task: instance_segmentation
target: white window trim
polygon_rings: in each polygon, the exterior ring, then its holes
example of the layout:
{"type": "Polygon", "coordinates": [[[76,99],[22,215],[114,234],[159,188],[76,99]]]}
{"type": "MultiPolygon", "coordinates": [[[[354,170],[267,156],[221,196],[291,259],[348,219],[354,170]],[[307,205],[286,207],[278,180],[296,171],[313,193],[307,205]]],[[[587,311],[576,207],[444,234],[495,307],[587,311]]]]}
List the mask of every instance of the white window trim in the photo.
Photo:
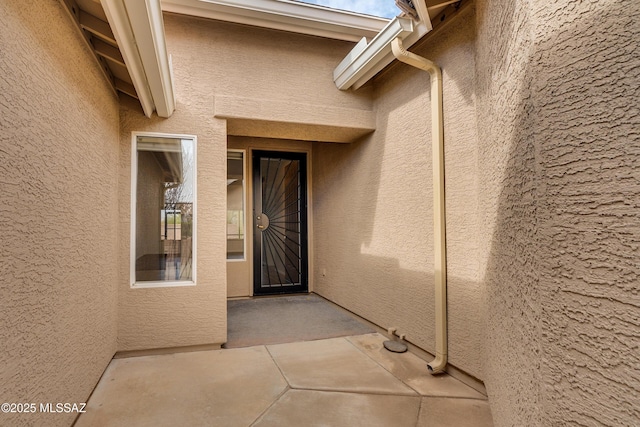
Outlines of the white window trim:
{"type": "Polygon", "coordinates": [[[130,213],[130,288],[151,288],[174,287],[195,286],[197,279],[197,199],[197,136],[184,134],[174,134],[151,132],[132,132],[131,147],[131,190],[130,213]],[[136,211],[137,177],[138,161],[137,136],[143,136],[173,138],[188,139],[192,140],[194,145],[194,152],[193,215],[192,258],[192,280],[186,281],[150,281],[136,282],[135,278],[136,248],[136,211]]]}
{"type": "Polygon", "coordinates": [[[244,210],[243,219],[244,220],[243,227],[244,231],[243,254],[243,259],[226,259],[227,262],[247,262],[247,242],[248,238],[247,227],[247,149],[227,149],[227,153],[230,152],[239,152],[243,154],[243,195],[242,193],[243,200],[243,206],[244,210]]]}

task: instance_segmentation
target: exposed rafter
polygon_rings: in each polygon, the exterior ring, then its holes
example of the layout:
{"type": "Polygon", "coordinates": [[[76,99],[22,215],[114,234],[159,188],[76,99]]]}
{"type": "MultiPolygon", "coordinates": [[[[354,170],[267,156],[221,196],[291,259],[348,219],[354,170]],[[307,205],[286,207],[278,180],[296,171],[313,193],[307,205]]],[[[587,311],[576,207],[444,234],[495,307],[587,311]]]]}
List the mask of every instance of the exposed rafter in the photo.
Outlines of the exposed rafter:
{"type": "Polygon", "coordinates": [[[81,17],[81,10],[77,3],[73,0],[59,0],[75,24],[75,26],[80,33],[87,46],[93,53],[93,55],[99,66],[114,92],[116,92],[115,81],[114,77],[110,71],[108,66],[102,58],[98,55],[96,53],[91,42],[91,33],[86,31],[82,26],[80,21],[81,17]]]}
{"type": "Polygon", "coordinates": [[[97,38],[92,38],[92,44],[96,54],[104,58],[112,61],[125,66],[125,62],[119,49],[97,38]]]}
{"type": "Polygon", "coordinates": [[[109,43],[114,45],[118,45],[115,38],[108,23],[86,12],[79,10],[79,23],[82,29],[87,31],[109,43]]]}
{"type": "Polygon", "coordinates": [[[120,79],[116,78],[115,81],[116,89],[121,92],[126,94],[137,99],[137,94],[134,86],[131,84],[120,79]]]}

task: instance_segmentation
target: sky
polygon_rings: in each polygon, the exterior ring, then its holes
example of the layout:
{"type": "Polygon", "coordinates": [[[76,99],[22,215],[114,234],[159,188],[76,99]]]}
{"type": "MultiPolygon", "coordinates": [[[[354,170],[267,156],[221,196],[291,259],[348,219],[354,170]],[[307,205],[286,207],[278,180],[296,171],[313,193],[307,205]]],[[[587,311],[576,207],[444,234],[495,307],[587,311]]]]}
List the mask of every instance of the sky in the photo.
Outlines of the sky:
{"type": "Polygon", "coordinates": [[[307,3],[321,5],[337,9],[346,10],[387,18],[393,18],[402,12],[397,8],[394,0],[299,0],[307,3]]]}

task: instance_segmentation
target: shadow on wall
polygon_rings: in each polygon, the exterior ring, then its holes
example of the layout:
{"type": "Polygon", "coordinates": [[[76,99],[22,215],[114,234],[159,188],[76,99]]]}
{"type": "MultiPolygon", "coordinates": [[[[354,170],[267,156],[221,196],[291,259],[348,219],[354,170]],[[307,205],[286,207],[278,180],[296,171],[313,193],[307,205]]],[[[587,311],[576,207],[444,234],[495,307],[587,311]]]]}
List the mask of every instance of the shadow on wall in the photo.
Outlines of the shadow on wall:
{"type": "MultiPolygon", "coordinates": [[[[640,389],[638,320],[640,267],[637,263],[640,231],[635,214],[640,206],[638,108],[640,57],[638,50],[640,5],[622,5],[617,2],[582,2],[570,8],[563,2],[547,2],[542,6],[481,0],[477,2],[476,83],[478,138],[478,189],[468,189],[469,197],[479,197],[478,224],[473,232],[479,236],[480,283],[449,272],[449,285],[485,288],[488,313],[484,378],[491,400],[496,425],[548,425],[579,424],[632,425],[640,417],[637,393],[640,389]]],[[[314,145],[314,182],[316,282],[321,294],[385,327],[393,320],[406,325],[425,318],[424,349],[432,349],[431,237],[426,224],[431,224],[430,193],[430,160],[423,147],[411,141],[428,140],[428,126],[412,118],[393,126],[380,122],[376,133],[352,145],[314,145]],[[406,227],[414,238],[401,239],[406,227]]],[[[408,69],[399,68],[377,80],[379,118],[414,104],[428,112],[429,93],[415,92],[416,79],[408,69]]],[[[469,352],[469,346],[453,352],[460,339],[450,341],[449,353],[469,352]]],[[[449,309],[465,308],[454,303],[450,293],[449,309]]]]}
{"type": "MultiPolygon", "coordinates": [[[[382,143],[373,148],[375,142],[370,140],[348,145],[320,144],[321,156],[314,150],[314,160],[331,166],[331,168],[314,167],[314,203],[315,251],[317,260],[315,264],[316,287],[319,293],[384,328],[394,326],[407,335],[407,340],[430,352],[434,352],[434,307],[433,298],[434,288],[431,225],[421,230],[412,229],[407,232],[414,238],[401,241],[392,236],[402,234],[406,226],[401,217],[394,218],[392,223],[384,225],[385,231],[376,230],[375,219],[381,168],[368,161],[378,149],[383,150],[382,143]],[[392,256],[364,253],[368,250],[385,250],[375,243],[380,237],[372,235],[377,231],[391,237],[385,251],[392,256]],[[413,253],[413,260],[393,255],[394,252],[413,253]],[[423,269],[412,269],[405,266],[406,262],[420,265],[423,269]],[[355,172],[366,165],[367,173],[362,176],[355,172]]],[[[415,207],[415,202],[400,199],[386,201],[400,210],[405,203],[408,209],[415,207]]],[[[476,288],[477,284],[454,277],[450,277],[459,287],[476,288]]],[[[431,201],[420,192],[412,191],[426,203],[431,201]]],[[[474,341],[477,337],[469,336],[469,341],[474,341]]]]}
{"type": "Polygon", "coordinates": [[[485,346],[485,384],[491,400],[493,417],[496,425],[540,425],[541,397],[540,323],[538,286],[539,256],[537,213],[538,191],[531,119],[529,54],[532,42],[528,26],[530,22],[529,9],[514,2],[498,3],[487,0],[477,3],[476,73],[478,141],[479,215],[481,278],[486,288],[487,330],[485,346]]]}
{"type": "Polygon", "coordinates": [[[500,5],[487,1],[480,3],[478,61],[480,161],[488,169],[481,171],[481,204],[485,218],[484,227],[492,231],[490,252],[484,279],[488,288],[487,384],[496,425],[634,425],[640,417],[639,298],[640,266],[637,262],[640,231],[637,214],[640,203],[640,133],[640,111],[636,103],[640,95],[640,50],[636,41],[640,38],[640,5],[617,2],[581,2],[570,9],[562,2],[547,2],[539,9],[500,5]],[[504,148],[509,147],[503,172],[498,169],[504,148]],[[491,223],[492,207],[497,200],[495,223],[491,223]]]}
{"type": "MultiPolygon", "coordinates": [[[[431,233],[431,206],[432,200],[430,87],[429,74],[402,63],[395,63],[376,80],[375,95],[377,102],[378,126],[374,133],[350,144],[337,144],[315,143],[313,156],[318,159],[314,166],[314,179],[320,183],[314,190],[314,201],[331,203],[334,210],[361,212],[357,216],[358,242],[365,246],[371,245],[375,234],[380,231],[375,222],[377,211],[381,206],[393,205],[393,210],[398,212],[395,219],[398,227],[408,227],[403,219],[412,217],[404,213],[414,213],[416,209],[423,209],[428,218],[413,219],[415,225],[431,233]],[[385,197],[386,186],[390,188],[392,200],[379,201],[385,197]],[[338,187],[352,191],[337,191],[338,187]]],[[[466,31],[464,36],[456,36],[454,26],[440,33],[433,45],[421,44],[415,53],[436,59],[439,64],[444,56],[443,74],[445,79],[445,138],[464,139],[455,130],[451,130],[459,119],[456,115],[474,111],[473,61],[464,58],[473,54],[473,9],[469,7],[461,21],[470,25],[471,31],[466,31]],[[455,97],[455,103],[446,99],[452,92],[455,97]]]]}
{"type": "MultiPolygon", "coordinates": [[[[315,288],[320,294],[353,311],[384,328],[394,326],[412,342],[428,351],[434,352],[433,234],[430,99],[429,74],[399,63],[377,78],[374,87],[378,125],[375,133],[355,143],[342,145],[318,143],[314,145],[314,214],[315,288]]],[[[459,175],[475,175],[475,120],[470,120],[462,126],[456,125],[459,116],[474,116],[473,68],[474,18],[473,9],[469,8],[459,20],[469,26],[457,33],[454,24],[435,37],[432,44],[421,46],[416,52],[438,62],[445,70],[445,137],[457,151],[468,157],[456,165],[459,175]]],[[[456,247],[467,255],[458,256],[461,264],[468,255],[475,266],[450,273],[452,317],[450,349],[452,363],[476,377],[482,378],[483,321],[481,284],[477,283],[476,236],[464,236],[464,231],[457,231],[456,247]],[[473,256],[465,253],[470,246],[473,256]]],[[[471,205],[476,217],[475,187],[465,195],[460,184],[456,184],[458,217],[467,231],[470,222],[464,220],[464,209],[471,205]]]]}
{"type": "MultiPolygon", "coordinates": [[[[315,255],[315,288],[321,294],[384,328],[392,326],[401,327],[408,323],[404,319],[409,315],[416,320],[408,331],[405,326],[401,333],[406,333],[409,340],[424,348],[431,349],[433,345],[433,328],[428,326],[433,320],[433,278],[419,271],[412,271],[402,268],[399,258],[379,256],[363,253],[363,249],[371,247],[373,241],[381,175],[381,165],[384,152],[383,136],[368,137],[351,144],[331,144],[319,143],[314,146],[314,184],[313,193],[314,203],[315,255]],[[407,287],[416,292],[406,292],[407,287]]],[[[399,217],[384,226],[388,233],[398,232],[403,225],[399,217]]],[[[403,207],[396,205],[399,213],[403,207]]]]}
{"type": "MultiPolygon", "coordinates": [[[[352,222],[357,225],[358,237],[342,233],[336,237],[343,244],[351,246],[355,245],[359,247],[361,240],[368,243],[371,239],[376,202],[371,196],[371,190],[378,187],[380,178],[379,164],[369,165],[364,174],[354,174],[353,171],[368,161],[369,154],[375,147],[371,146],[373,142],[372,136],[365,136],[358,141],[350,144],[340,144],[314,143],[313,158],[314,186],[313,190],[314,208],[317,211],[331,210],[334,214],[313,220],[316,226],[320,220],[331,230],[341,228],[345,222],[352,222]],[[358,212],[367,212],[366,216],[358,212]],[[348,191],[339,191],[344,188],[348,191]]],[[[372,157],[379,159],[379,153],[372,157]]],[[[356,227],[347,227],[352,231],[356,227]]]]}

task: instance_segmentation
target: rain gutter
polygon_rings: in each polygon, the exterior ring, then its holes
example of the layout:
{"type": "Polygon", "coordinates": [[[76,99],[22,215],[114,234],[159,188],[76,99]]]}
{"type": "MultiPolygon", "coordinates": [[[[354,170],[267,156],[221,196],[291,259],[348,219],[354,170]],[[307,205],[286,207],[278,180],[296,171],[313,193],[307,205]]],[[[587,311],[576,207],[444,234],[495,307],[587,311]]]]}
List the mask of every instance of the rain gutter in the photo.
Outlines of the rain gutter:
{"type": "Polygon", "coordinates": [[[398,37],[406,47],[410,47],[433,29],[426,4],[424,0],[413,0],[419,18],[417,22],[410,18],[394,17],[369,43],[366,38],[362,38],[337,67],[333,74],[335,84],[341,90],[358,89],[384,68],[392,62],[395,58],[391,50],[391,42],[398,37]]]}

